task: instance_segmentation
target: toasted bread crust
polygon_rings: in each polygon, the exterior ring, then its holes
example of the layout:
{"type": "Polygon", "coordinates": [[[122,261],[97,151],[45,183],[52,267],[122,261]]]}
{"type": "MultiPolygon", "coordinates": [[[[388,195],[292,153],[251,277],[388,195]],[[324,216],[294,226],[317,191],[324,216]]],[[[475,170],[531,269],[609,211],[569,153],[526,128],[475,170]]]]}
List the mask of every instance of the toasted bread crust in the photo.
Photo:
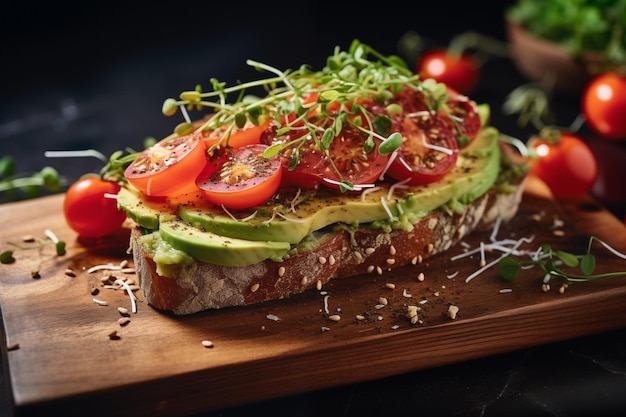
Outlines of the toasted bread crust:
{"type": "Polygon", "coordinates": [[[344,230],[327,234],[324,241],[315,249],[296,253],[281,262],[268,260],[247,267],[230,267],[198,262],[190,266],[178,277],[164,277],[157,275],[155,262],[142,248],[137,239],[141,232],[137,229],[133,230],[131,240],[134,260],[141,287],[147,302],[157,309],[170,311],[177,315],[191,314],[204,310],[246,305],[288,297],[322,285],[332,279],[350,277],[363,274],[379,273],[412,264],[447,250],[471,232],[489,227],[500,217],[506,222],[516,214],[521,198],[523,186],[519,185],[517,193],[503,194],[492,191],[472,202],[463,213],[436,212],[421,219],[410,232],[399,230],[388,232],[360,229],[351,234],[344,230]]]}

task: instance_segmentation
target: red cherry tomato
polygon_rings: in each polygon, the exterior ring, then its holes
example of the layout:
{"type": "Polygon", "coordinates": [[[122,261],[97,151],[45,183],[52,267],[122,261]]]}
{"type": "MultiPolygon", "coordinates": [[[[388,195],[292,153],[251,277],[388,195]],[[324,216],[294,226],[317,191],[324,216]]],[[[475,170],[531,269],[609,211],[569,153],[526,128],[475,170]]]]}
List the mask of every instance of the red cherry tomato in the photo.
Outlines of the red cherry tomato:
{"type": "Polygon", "coordinates": [[[207,199],[216,205],[222,205],[228,209],[243,209],[252,207],[267,201],[275,194],[280,184],[282,176],[282,166],[278,157],[267,158],[262,155],[268,146],[261,144],[254,144],[243,147],[226,150],[212,159],[196,180],[196,184],[205,194],[207,199]]]}
{"type": "Polygon", "coordinates": [[[205,142],[200,134],[194,134],[166,139],[144,150],[126,169],[124,174],[128,181],[145,195],[160,197],[188,192],[195,190],[195,179],[204,168],[207,162],[205,142]]]}
{"type": "Polygon", "coordinates": [[[115,198],[107,197],[107,194],[116,195],[120,189],[119,184],[94,176],[92,177],[85,177],[77,181],[70,186],[65,195],[63,210],[67,224],[82,237],[101,237],[112,233],[119,229],[126,218],[126,213],[118,208],[115,198]]]}
{"type": "Polygon", "coordinates": [[[432,78],[447,85],[462,94],[467,95],[473,92],[477,86],[480,76],[480,63],[474,56],[468,53],[464,53],[460,55],[456,55],[446,50],[437,49],[427,52],[422,56],[417,65],[416,71],[423,79],[432,78]]]}
{"type": "Polygon", "coordinates": [[[557,199],[563,199],[580,197],[588,193],[598,177],[598,166],[596,158],[590,147],[579,137],[570,133],[561,132],[553,138],[533,138],[528,142],[528,146],[536,151],[539,156],[534,162],[530,172],[543,180],[557,199]]]}
{"type": "Polygon", "coordinates": [[[605,73],[597,76],[589,82],[583,93],[582,100],[582,111],[587,123],[589,127],[599,135],[605,138],[615,140],[626,140],[626,76],[620,75],[613,73],[605,73]]]}

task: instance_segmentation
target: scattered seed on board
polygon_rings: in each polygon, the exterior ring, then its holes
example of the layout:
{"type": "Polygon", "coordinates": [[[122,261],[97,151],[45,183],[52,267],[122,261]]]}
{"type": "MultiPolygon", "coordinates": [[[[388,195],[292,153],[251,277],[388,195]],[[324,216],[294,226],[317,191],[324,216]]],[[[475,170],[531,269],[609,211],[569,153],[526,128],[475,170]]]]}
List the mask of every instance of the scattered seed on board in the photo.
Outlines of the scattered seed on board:
{"type": "Polygon", "coordinates": [[[76,277],[76,273],[71,269],[69,268],[65,270],[65,275],[71,277],[76,277]]]}
{"type": "Polygon", "coordinates": [[[252,285],[250,289],[251,293],[253,293],[257,291],[259,289],[260,285],[257,283],[256,283],[252,285]]]}
{"type": "Polygon", "coordinates": [[[112,340],[119,340],[121,337],[118,335],[117,330],[115,330],[108,334],[109,339],[112,340]]]}
{"type": "Polygon", "coordinates": [[[14,351],[19,349],[19,343],[11,343],[6,346],[7,351],[14,351]]]}
{"type": "Polygon", "coordinates": [[[386,288],[391,289],[395,289],[396,287],[394,283],[386,283],[385,286],[386,288]]]}
{"type": "Polygon", "coordinates": [[[337,322],[341,320],[341,316],[337,314],[333,314],[335,315],[330,315],[328,318],[333,321],[337,322]]]}
{"type": "Polygon", "coordinates": [[[130,323],[130,319],[127,317],[122,317],[117,320],[117,321],[120,326],[125,326],[129,324],[130,323]]]}
{"type": "Polygon", "coordinates": [[[31,276],[33,279],[37,279],[41,278],[41,274],[40,276],[39,270],[34,270],[32,271],[31,272],[31,276]]]}
{"type": "Polygon", "coordinates": [[[200,343],[206,348],[213,348],[214,346],[213,342],[208,340],[204,340],[200,343]]]}
{"type": "Polygon", "coordinates": [[[93,286],[90,291],[91,295],[97,295],[99,292],[99,288],[98,288],[94,286],[93,286]]]}
{"type": "Polygon", "coordinates": [[[123,316],[128,316],[129,314],[129,312],[127,308],[123,307],[118,307],[117,309],[119,313],[123,316]]]}
{"type": "Polygon", "coordinates": [[[457,315],[459,311],[459,307],[455,305],[449,305],[448,310],[448,315],[452,320],[456,319],[457,315]]]}

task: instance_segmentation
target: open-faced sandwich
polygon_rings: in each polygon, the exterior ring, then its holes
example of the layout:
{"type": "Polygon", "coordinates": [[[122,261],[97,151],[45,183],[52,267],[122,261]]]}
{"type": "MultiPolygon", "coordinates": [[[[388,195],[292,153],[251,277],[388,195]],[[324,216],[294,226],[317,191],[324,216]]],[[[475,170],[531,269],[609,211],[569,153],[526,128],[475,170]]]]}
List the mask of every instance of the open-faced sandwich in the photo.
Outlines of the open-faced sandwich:
{"type": "Polygon", "coordinates": [[[125,169],[126,184],[117,196],[118,205],[136,224],[131,235],[131,247],[138,276],[147,301],[155,308],[182,314],[283,298],[320,286],[331,279],[382,273],[412,264],[450,248],[470,232],[490,225],[498,218],[508,220],[517,212],[525,170],[506,157],[498,130],[488,126],[488,109],[432,80],[423,80],[398,57],[385,57],[356,40],[346,52],[336,48],[323,69],[315,71],[306,66],[285,72],[251,60],[247,62],[270,77],[229,87],[213,79],[211,92],[198,87],[164,103],[163,112],[170,115],[180,111],[186,119],[173,134],[145,150],[125,169]],[[187,111],[208,108],[210,113],[192,122],[187,111]]]}

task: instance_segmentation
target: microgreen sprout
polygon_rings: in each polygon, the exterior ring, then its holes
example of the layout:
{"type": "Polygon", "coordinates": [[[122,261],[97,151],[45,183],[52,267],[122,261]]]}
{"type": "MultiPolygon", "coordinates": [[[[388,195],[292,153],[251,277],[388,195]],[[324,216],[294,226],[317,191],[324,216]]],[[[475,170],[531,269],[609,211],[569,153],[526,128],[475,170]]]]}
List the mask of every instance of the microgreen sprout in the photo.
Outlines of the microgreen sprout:
{"type": "Polygon", "coordinates": [[[53,192],[61,190],[65,184],[64,180],[54,168],[49,166],[44,167],[38,172],[31,174],[17,174],[15,160],[10,156],[3,156],[0,160],[0,193],[5,193],[11,197],[13,192],[20,190],[26,193],[26,197],[30,198],[38,196],[41,189],[53,192]]]}
{"type": "Polygon", "coordinates": [[[506,281],[513,281],[517,276],[520,269],[538,266],[545,273],[544,284],[547,284],[551,277],[557,277],[562,279],[566,283],[576,283],[589,282],[613,277],[626,276],[626,271],[619,271],[604,273],[594,273],[596,266],[596,261],[595,256],[591,253],[593,243],[597,242],[614,255],[622,259],[626,259],[626,254],[620,252],[613,248],[605,242],[594,236],[589,237],[587,249],[585,253],[581,255],[576,255],[569,252],[553,249],[550,245],[546,244],[542,245],[538,250],[530,255],[531,260],[519,260],[510,255],[503,257],[498,263],[500,274],[506,281]],[[579,272],[571,272],[572,268],[577,268],[579,272]]]}
{"type": "MultiPolygon", "coordinates": [[[[408,69],[406,62],[398,56],[385,56],[355,39],[346,52],[336,48],[321,71],[314,71],[304,65],[295,70],[280,70],[269,65],[249,59],[247,64],[260,72],[272,74],[266,78],[230,86],[216,79],[210,79],[212,90],[206,91],[199,85],[192,90],[182,92],[178,99],[168,98],[163,102],[162,113],[170,117],[180,111],[185,121],[176,127],[174,135],[187,134],[192,129],[213,131],[219,129],[224,132],[222,140],[227,142],[231,132],[235,127],[242,128],[248,123],[258,126],[271,118],[276,128],[276,137],[288,135],[286,140],[271,147],[264,153],[264,157],[271,157],[287,148],[293,148],[289,168],[294,169],[299,161],[299,149],[307,141],[313,141],[316,147],[328,155],[333,140],[341,135],[342,129],[349,125],[357,129],[365,135],[363,150],[368,154],[377,148],[381,154],[386,155],[398,149],[403,141],[400,134],[391,132],[391,120],[388,116],[376,115],[358,102],[367,100],[383,104],[404,88],[412,89],[424,95],[429,110],[435,112],[441,109],[448,97],[446,86],[431,80],[420,80],[419,76],[408,69]],[[213,114],[201,124],[191,124],[187,111],[209,109],[213,114]],[[259,89],[264,90],[263,98],[256,97],[252,92],[259,89]],[[228,99],[230,95],[236,96],[234,101],[228,99]]],[[[392,104],[388,110],[390,115],[403,110],[400,106],[392,104]]],[[[352,184],[342,182],[341,189],[352,189],[352,184]]]]}
{"type": "MultiPolygon", "coordinates": [[[[66,243],[58,238],[50,229],[46,229],[44,232],[46,239],[40,238],[25,242],[20,243],[12,242],[6,242],[11,246],[20,250],[27,250],[40,249],[51,244],[55,245],[56,252],[57,256],[64,256],[66,253],[66,243]]],[[[14,250],[6,250],[0,254],[0,263],[5,264],[10,264],[15,262],[14,254],[14,250]]]]}

